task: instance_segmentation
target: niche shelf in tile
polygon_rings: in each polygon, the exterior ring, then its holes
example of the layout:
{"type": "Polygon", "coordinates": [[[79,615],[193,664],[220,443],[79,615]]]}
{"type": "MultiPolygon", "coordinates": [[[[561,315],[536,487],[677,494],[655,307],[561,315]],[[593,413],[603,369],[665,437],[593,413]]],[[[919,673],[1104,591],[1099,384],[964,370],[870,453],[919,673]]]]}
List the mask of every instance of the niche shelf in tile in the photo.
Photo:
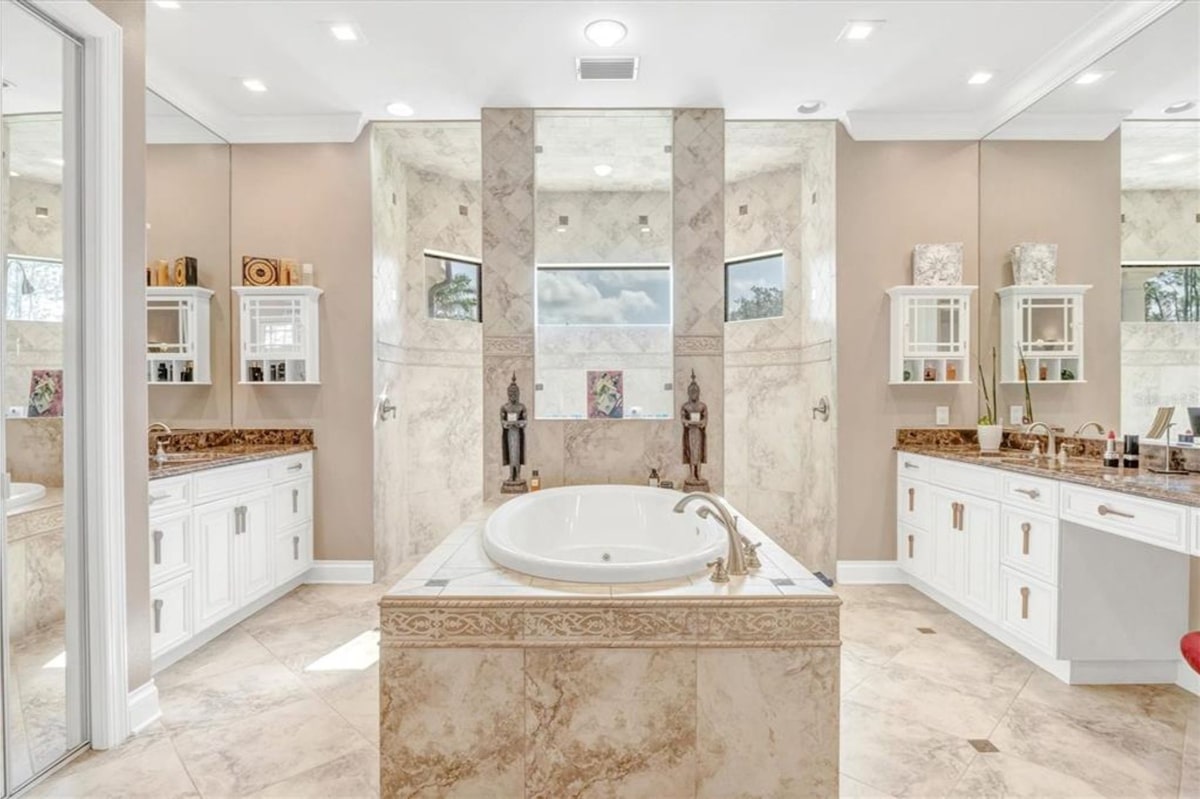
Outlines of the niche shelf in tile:
{"type": "Polygon", "coordinates": [[[211,290],[192,286],[174,287],[146,287],[147,340],[147,380],[150,385],[211,385],[211,345],[210,322],[211,290]]]}
{"type": "Polygon", "coordinates": [[[232,289],[239,296],[240,330],[239,383],[251,385],[314,385],[320,383],[319,338],[319,299],[323,291],[311,286],[265,287],[240,286],[232,289]]]}
{"type": "Polygon", "coordinates": [[[887,290],[891,303],[891,346],[889,383],[893,385],[971,384],[970,343],[970,305],[975,286],[897,286],[887,290]]]}
{"type": "Polygon", "coordinates": [[[1091,285],[1038,285],[1034,286],[1010,286],[997,290],[1001,303],[1001,382],[1006,383],[1023,383],[1022,358],[1030,385],[1084,383],[1084,295],[1091,285]]]}

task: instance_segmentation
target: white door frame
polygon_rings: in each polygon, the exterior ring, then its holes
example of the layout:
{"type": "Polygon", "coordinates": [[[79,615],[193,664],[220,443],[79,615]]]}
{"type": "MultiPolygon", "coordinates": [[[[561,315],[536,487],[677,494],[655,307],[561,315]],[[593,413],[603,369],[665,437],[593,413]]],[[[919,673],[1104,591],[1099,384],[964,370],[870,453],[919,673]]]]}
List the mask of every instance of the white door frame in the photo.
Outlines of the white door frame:
{"type": "Polygon", "coordinates": [[[123,293],[123,37],[121,27],[91,3],[54,0],[28,0],[32,6],[83,41],[81,94],[82,98],[82,251],[83,299],[82,406],[84,413],[82,516],[85,523],[90,737],[93,748],[104,749],[119,745],[130,735],[125,564],[125,466],[123,436],[123,293]]]}

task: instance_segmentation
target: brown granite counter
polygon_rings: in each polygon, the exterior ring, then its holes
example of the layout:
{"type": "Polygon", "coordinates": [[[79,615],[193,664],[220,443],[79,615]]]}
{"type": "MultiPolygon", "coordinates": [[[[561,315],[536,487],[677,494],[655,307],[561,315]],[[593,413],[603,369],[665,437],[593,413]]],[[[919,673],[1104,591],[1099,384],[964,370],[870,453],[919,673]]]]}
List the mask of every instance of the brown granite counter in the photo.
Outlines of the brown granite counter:
{"type": "Polygon", "coordinates": [[[309,429],[235,429],[178,431],[168,434],[151,434],[148,438],[149,456],[149,480],[173,477],[209,469],[297,454],[315,450],[313,431],[309,429]],[[153,459],[160,441],[170,460],[160,465],[153,459]]]}

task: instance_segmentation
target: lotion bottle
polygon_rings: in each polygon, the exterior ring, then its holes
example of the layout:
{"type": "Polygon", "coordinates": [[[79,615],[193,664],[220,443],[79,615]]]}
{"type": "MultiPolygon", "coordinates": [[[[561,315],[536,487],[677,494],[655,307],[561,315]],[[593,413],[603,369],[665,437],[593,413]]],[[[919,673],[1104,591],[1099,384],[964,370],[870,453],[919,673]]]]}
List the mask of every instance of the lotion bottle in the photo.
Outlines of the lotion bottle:
{"type": "Polygon", "coordinates": [[[530,491],[538,491],[541,487],[541,482],[538,469],[533,469],[530,481],[530,491]]]}

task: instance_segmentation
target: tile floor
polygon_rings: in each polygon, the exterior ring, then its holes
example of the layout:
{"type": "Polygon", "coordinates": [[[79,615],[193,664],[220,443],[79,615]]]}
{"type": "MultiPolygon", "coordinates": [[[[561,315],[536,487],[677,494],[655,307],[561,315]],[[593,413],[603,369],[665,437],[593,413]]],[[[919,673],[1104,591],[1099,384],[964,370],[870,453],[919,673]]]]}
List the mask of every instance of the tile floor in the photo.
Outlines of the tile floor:
{"type": "Polygon", "coordinates": [[[27,634],[13,642],[10,651],[11,678],[6,687],[8,698],[10,758],[14,782],[24,782],[34,773],[61,758],[68,749],[65,639],[64,622],[58,622],[27,634]]]}
{"type": "MultiPolygon", "coordinates": [[[[1068,687],[911,589],[897,586],[841,586],[843,642],[842,797],[1200,797],[1200,700],[1174,687],[1068,687]]],[[[36,797],[374,797],[377,792],[377,675],[370,661],[378,598],[386,586],[304,586],[159,675],[163,721],[118,750],[84,755],[31,793],[36,797]]]]}

